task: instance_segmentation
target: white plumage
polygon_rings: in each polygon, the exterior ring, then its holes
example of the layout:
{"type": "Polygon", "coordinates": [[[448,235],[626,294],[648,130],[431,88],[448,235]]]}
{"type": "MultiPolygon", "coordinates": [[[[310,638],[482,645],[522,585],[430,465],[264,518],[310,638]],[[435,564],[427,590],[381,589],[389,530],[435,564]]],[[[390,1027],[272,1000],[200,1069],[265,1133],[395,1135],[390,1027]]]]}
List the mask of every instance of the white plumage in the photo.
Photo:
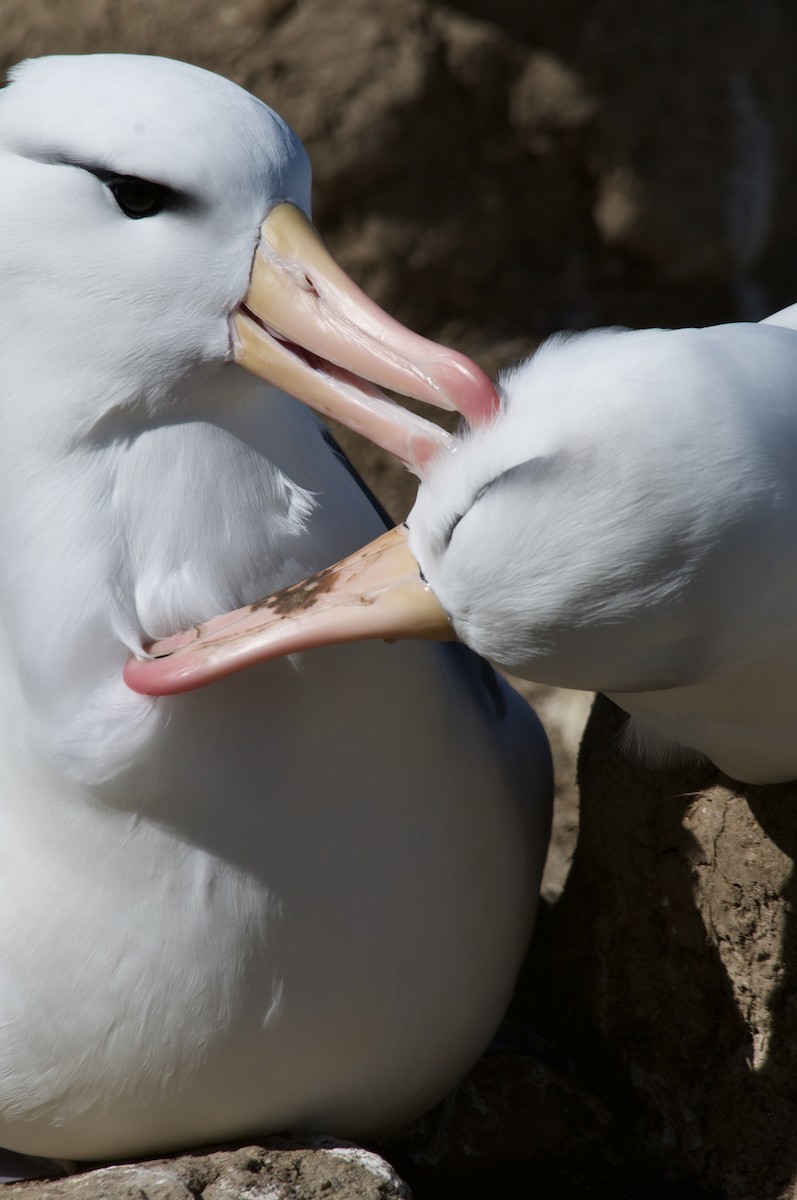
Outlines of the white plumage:
{"type": "Polygon", "coordinates": [[[308,211],[309,169],[299,141],[270,110],[226,81],[182,64],[118,55],[26,63],[0,97],[0,541],[0,1144],[28,1153],[102,1159],[294,1127],[357,1135],[405,1119],[435,1101],[475,1059],[501,1017],[532,925],[551,800],[547,748],[537,722],[515,695],[447,647],[361,647],[260,667],[190,696],[155,700],[132,693],[121,680],[125,660],[147,642],[278,587],[330,562],[379,530],[381,521],[308,410],[233,364],[230,319],[246,290],[263,217],[280,201],[308,211]]]}

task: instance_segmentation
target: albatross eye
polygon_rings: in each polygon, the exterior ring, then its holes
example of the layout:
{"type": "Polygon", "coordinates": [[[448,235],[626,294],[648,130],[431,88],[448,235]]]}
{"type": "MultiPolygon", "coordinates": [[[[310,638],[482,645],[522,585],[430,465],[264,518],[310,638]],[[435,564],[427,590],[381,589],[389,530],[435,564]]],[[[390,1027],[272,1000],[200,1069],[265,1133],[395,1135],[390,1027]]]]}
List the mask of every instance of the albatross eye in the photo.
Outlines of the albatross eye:
{"type": "Polygon", "coordinates": [[[156,215],[168,206],[172,194],[169,188],[136,177],[120,176],[109,179],[106,185],[112,193],[121,211],[130,219],[139,219],[156,215]]]}

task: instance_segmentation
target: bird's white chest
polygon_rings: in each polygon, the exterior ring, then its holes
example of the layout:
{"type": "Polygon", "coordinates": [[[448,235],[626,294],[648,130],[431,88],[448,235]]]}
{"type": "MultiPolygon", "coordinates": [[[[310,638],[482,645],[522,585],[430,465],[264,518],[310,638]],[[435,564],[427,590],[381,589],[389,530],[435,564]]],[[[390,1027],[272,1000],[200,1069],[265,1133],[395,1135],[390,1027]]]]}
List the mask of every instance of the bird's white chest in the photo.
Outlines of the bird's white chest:
{"type": "MultiPolygon", "coordinates": [[[[8,1034],[0,1047],[0,1143],[30,1152],[89,1157],[141,1152],[287,1126],[355,1131],[392,1123],[428,1104],[466,1068],[500,1018],[529,932],[546,835],[547,781],[543,774],[510,781],[466,692],[452,721],[451,699],[431,648],[360,647],[319,652],[301,664],[260,668],[164,705],[168,716],[150,739],[150,754],[113,781],[90,787],[60,779],[7,740],[3,760],[2,902],[0,906],[0,1020],[8,1034]]],[[[543,763],[542,735],[532,725],[529,761],[543,763]]]]}

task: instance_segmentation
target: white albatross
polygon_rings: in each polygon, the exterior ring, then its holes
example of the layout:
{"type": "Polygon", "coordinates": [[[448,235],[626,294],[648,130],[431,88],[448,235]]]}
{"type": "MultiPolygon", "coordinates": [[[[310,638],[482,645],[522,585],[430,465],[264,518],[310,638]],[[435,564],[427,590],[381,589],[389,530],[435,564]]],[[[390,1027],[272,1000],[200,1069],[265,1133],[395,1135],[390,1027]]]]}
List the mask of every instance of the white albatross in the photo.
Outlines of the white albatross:
{"type": "Polygon", "coordinates": [[[495,420],[464,434],[452,453],[431,461],[406,525],[339,568],[249,611],[152,648],[155,659],[128,666],[138,685],[173,691],[251,660],[328,642],[374,637],[455,636],[516,675],[562,687],[604,691],[630,715],[625,744],[649,763],[702,754],[735,779],[760,784],[797,778],[797,311],[797,305],[758,323],[683,330],[607,331],[551,339],[528,362],[503,374],[504,408],[495,420]]]}
{"type": "Polygon", "coordinates": [[[265,665],[192,695],[152,700],[123,683],[125,661],[149,642],[300,578],[376,535],[383,522],[310,410],[242,368],[234,359],[373,435],[411,463],[423,464],[447,439],[436,427],[393,411],[361,377],[452,407],[451,392],[475,421],[493,407],[494,388],[469,361],[408,333],[364,299],[325,253],[308,223],[310,170],[300,142],[273,112],[231,83],[186,65],[153,58],[94,56],[33,61],[16,70],[0,98],[0,717],[0,1145],[24,1153],[74,1159],[127,1156],[286,1129],[360,1135],[404,1121],[436,1101],[475,1060],[499,1023],[529,937],[547,839],[551,789],[547,743],[531,710],[480,661],[445,646],[362,647],[265,665]]]}

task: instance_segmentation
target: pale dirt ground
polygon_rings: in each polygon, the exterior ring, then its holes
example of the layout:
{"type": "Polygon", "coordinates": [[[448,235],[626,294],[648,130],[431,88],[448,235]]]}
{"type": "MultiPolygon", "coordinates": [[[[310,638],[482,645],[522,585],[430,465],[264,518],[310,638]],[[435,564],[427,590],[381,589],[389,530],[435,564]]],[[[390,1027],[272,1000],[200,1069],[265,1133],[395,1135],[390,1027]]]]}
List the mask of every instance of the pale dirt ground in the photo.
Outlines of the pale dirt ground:
{"type": "Polygon", "coordinates": [[[578,792],[576,780],[576,763],[579,744],[593,700],[593,693],[546,687],[508,676],[509,680],[532,705],[543,723],[551,745],[554,761],[555,785],[554,814],[550,846],[542,883],[542,894],[546,900],[554,901],[563,889],[575,845],[578,828],[578,792]]]}

